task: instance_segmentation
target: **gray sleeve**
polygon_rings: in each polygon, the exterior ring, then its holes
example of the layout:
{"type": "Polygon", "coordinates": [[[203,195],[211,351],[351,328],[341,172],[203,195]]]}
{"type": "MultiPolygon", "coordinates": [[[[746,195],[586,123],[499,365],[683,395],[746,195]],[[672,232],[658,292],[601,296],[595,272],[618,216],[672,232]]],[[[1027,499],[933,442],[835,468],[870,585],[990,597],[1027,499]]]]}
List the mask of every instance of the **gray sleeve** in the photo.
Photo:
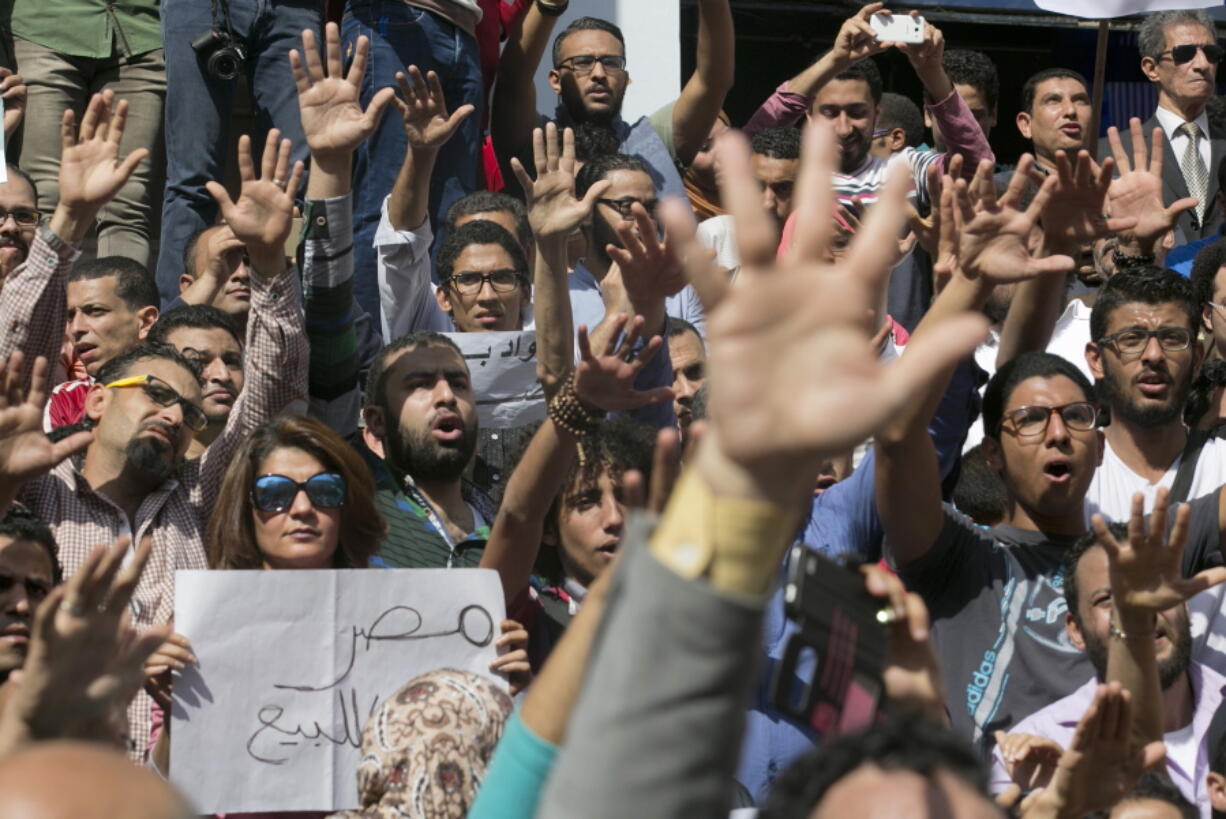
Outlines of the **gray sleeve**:
{"type": "Polygon", "coordinates": [[[589,660],[584,686],[574,710],[564,748],[547,786],[539,817],[546,819],[622,819],[629,816],[650,816],[657,819],[728,816],[735,770],[760,647],[763,603],[739,601],[717,593],[704,583],[685,580],[663,566],[645,549],[645,522],[639,519],[627,530],[626,552],[609,591],[605,614],[589,660]]]}
{"type": "Polygon", "coordinates": [[[975,596],[986,585],[991,583],[991,557],[995,544],[989,533],[947,505],[944,509],[945,521],[935,543],[923,557],[897,569],[908,590],[919,593],[931,609],[936,602],[946,603],[975,596]]]}

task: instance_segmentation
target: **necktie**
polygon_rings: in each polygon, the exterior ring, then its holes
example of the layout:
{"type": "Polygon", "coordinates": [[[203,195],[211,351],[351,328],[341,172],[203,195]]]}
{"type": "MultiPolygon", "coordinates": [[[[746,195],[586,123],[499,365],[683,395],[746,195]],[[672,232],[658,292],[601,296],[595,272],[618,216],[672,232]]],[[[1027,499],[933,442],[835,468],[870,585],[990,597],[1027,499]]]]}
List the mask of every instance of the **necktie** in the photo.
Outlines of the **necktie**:
{"type": "Polygon", "coordinates": [[[1199,200],[1195,211],[1198,221],[1203,220],[1207,204],[1206,200],[1208,191],[1208,170],[1198,148],[1198,141],[1201,136],[1200,128],[1193,122],[1185,122],[1179,126],[1178,131],[1189,137],[1181,161],[1181,170],[1189,190],[1190,195],[1199,200]]]}

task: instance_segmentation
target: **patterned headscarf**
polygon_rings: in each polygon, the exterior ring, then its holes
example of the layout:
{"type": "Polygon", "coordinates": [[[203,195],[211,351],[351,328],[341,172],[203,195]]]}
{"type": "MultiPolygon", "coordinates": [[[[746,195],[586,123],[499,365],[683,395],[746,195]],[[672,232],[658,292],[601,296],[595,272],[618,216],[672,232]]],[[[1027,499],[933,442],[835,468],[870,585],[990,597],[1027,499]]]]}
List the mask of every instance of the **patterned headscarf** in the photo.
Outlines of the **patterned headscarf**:
{"type": "Polygon", "coordinates": [[[357,769],[360,810],[336,814],[333,819],[388,819],[406,817],[413,819],[463,819],[471,805],[513,705],[507,693],[492,680],[466,671],[443,669],[417,676],[384,702],[365,724],[362,737],[362,758],[357,769]]]}

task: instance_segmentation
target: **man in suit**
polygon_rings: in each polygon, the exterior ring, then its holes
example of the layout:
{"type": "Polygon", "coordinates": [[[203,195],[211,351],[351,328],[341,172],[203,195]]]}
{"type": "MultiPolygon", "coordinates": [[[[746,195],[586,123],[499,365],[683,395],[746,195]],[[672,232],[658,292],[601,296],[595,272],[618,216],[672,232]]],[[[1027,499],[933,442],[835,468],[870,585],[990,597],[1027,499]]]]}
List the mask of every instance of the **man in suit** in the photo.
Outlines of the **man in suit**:
{"type": "MultiPolygon", "coordinates": [[[[1190,195],[1200,201],[1198,207],[1182,212],[1176,225],[1176,246],[1218,234],[1223,220],[1223,207],[1215,201],[1218,192],[1217,169],[1226,154],[1226,134],[1211,129],[1206,112],[1206,102],[1214,95],[1216,71],[1224,50],[1217,44],[1213,21],[1203,10],[1157,12],[1146,17],[1138,36],[1142,72],[1158,88],[1158,109],[1142,128],[1147,144],[1154,129],[1161,126],[1165,135],[1164,201],[1166,205],[1190,195]]],[[[1131,153],[1131,136],[1121,123],[1121,135],[1126,151],[1131,153]]],[[[1104,139],[1100,144],[1099,157],[1108,156],[1110,151],[1104,139]]]]}

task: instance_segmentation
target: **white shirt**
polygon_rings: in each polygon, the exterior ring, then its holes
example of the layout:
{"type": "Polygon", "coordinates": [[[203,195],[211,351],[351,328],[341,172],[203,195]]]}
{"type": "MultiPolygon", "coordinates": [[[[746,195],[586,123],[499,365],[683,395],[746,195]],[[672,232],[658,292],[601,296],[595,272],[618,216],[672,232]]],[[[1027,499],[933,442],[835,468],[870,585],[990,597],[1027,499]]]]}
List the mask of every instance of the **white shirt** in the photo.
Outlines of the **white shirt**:
{"type": "MultiPolygon", "coordinates": [[[[1145,496],[1145,512],[1151,511],[1157,489],[1172,486],[1182,458],[1182,452],[1156,483],[1150,483],[1127,466],[1114,452],[1108,441],[1105,446],[1102,465],[1097,469],[1086,496],[1087,518],[1095,511],[1099,511],[1111,521],[1126,521],[1130,518],[1133,493],[1140,492],[1145,496]]],[[[1210,493],[1226,482],[1226,439],[1214,437],[1206,441],[1197,464],[1187,497],[1189,501],[1210,493]]]]}
{"type": "MultiPolygon", "coordinates": [[[[1090,325],[1091,308],[1079,299],[1071,299],[1056,322],[1046,352],[1061,356],[1078,367],[1093,384],[1094,378],[1085,359],[1085,346],[1091,340],[1090,325]]],[[[995,373],[1000,340],[999,328],[993,328],[988,339],[978,347],[974,354],[976,362],[987,374],[989,378],[995,373]]],[[[982,415],[980,415],[969,428],[962,452],[968,451],[981,442],[984,436],[982,415]]],[[[987,383],[980,391],[981,398],[987,383]]]]}
{"type": "MultiPolygon", "coordinates": [[[[1185,134],[1177,130],[1186,121],[1179,115],[1160,106],[1156,110],[1156,117],[1163,130],[1177,160],[1182,163],[1183,156],[1189,137],[1185,134]]],[[[1198,149],[1205,166],[1211,178],[1217,171],[1211,166],[1211,150],[1209,125],[1207,112],[1203,111],[1193,122],[1199,127],[1201,137],[1198,141],[1198,149]]]]}

